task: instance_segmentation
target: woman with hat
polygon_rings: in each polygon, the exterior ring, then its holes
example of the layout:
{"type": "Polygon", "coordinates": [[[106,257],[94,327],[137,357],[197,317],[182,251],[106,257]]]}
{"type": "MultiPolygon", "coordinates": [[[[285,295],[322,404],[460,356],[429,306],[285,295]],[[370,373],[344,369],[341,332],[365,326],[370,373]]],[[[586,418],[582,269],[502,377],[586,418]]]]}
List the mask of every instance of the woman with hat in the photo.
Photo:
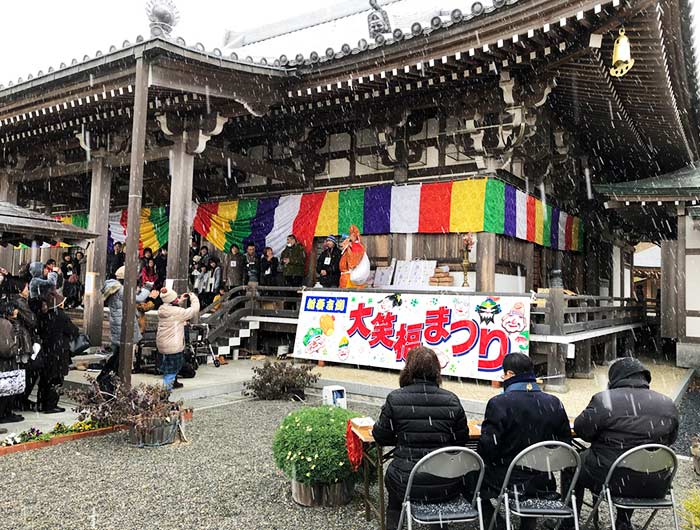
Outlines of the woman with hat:
{"type": "Polygon", "coordinates": [[[163,375],[163,382],[168,391],[172,389],[177,375],[183,365],[185,344],[185,324],[199,315],[200,305],[199,298],[193,293],[184,294],[180,299],[173,289],[163,287],[160,291],[160,297],[162,304],[157,311],[159,320],[156,337],[156,344],[159,352],[162,356],[160,369],[163,375]],[[189,300],[189,308],[185,306],[189,300]]]}
{"type": "Polygon", "coordinates": [[[329,235],[324,242],[324,248],[322,252],[318,257],[316,271],[319,276],[319,281],[322,286],[328,288],[338,287],[340,280],[340,266],[341,254],[337,244],[337,240],[334,235],[329,235]]]}
{"type": "MultiPolygon", "coordinates": [[[[112,355],[103,368],[97,379],[102,389],[106,391],[109,387],[108,381],[112,373],[116,374],[118,370],[119,355],[123,317],[123,302],[124,288],[125,266],[120,266],[115,273],[115,279],[108,279],[105,283],[102,289],[102,293],[105,304],[109,309],[109,318],[110,336],[112,355]]],[[[149,296],[149,290],[145,288],[141,288],[138,292],[135,300],[137,304],[145,303],[149,296]]],[[[134,332],[133,343],[137,344],[142,338],[138,323],[136,316],[134,316],[134,332]]]]}

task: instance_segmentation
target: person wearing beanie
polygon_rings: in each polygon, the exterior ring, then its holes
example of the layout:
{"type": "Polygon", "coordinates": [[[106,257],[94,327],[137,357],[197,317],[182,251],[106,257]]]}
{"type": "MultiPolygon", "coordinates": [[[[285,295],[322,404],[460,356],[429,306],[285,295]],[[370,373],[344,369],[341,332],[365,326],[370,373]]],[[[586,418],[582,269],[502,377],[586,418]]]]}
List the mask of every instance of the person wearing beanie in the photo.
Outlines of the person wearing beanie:
{"type": "MultiPolygon", "coordinates": [[[[481,492],[484,522],[487,527],[495,513],[491,500],[498,497],[509,466],[514,458],[523,450],[536,443],[547,441],[561,441],[569,443],[571,439],[571,428],[565,408],[558,398],[542,391],[536,381],[534,365],[529,356],[521,353],[512,353],[505,356],[502,369],[503,393],[488,400],[477,451],[485,462],[485,474],[481,492]]],[[[511,478],[511,483],[523,497],[542,498],[556,491],[556,482],[545,473],[536,473],[516,469],[511,478]]],[[[538,519],[522,518],[520,528],[535,528],[538,519]]],[[[504,526],[500,522],[496,528],[504,526]]]]}
{"type": "Polygon", "coordinates": [[[162,357],[160,369],[163,375],[163,383],[168,390],[172,390],[176,377],[184,362],[185,336],[185,324],[199,315],[200,305],[198,297],[193,293],[188,293],[179,298],[177,293],[172,289],[164,287],[160,291],[160,297],[162,304],[158,310],[158,324],[156,338],[156,346],[162,357]]]}
{"type": "MultiPolygon", "coordinates": [[[[616,459],[631,448],[646,444],[660,444],[670,446],[675,442],[679,428],[678,412],[674,402],[668,397],[650,389],[651,373],[637,358],[625,357],[614,362],[608,370],[608,389],[594,395],[586,409],[575,419],[574,428],[577,436],[590,443],[590,448],[581,455],[582,469],[576,488],[577,502],[582,503],[584,488],[596,493],[600,491],[609,469],[616,459]]],[[[661,473],[638,473],[626,470],[614,478],[611,488],[613,497],[624,497],[657,498],[666,495],[667,482],[661,473]]],[[[633,528],[631,522],[632,510],[617,509],[616,530],[629,530],[633,528]]]]}
{"type": "Polygon", "coordinates": [[[341,253],[337,245],[337,240],[333,235],[329,235],[324,243],[324,249],[318,257],[316,271],[319,276],[319,281],[322,286],[328,288],[334,288],[339,286],[340,278],[340,267],[341,253]]]}

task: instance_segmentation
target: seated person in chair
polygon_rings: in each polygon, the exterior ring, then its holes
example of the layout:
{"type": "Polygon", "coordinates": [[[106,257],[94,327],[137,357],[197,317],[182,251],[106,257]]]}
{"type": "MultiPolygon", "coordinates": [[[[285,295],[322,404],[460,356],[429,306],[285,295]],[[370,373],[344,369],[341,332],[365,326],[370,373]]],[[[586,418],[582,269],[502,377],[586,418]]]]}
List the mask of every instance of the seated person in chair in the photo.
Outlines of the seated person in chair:
{"type": "MultiPolygon", "coordinates": [[[[536,382],[533,363],[529,356],[519,353],[512,353],[505,356],[503,363],[503,393],[490,399],[487,404],[479,442],[478,452],[485,462],[485,475],[481,493],[485,527],[489,525],[495,511],[490,500],[498,497],[510,464],[519,453],[533,444],[552,440],[570,442],[571,432],[569,421],[563,405],[559,399],[542,391],[536,382]]],[[[517,488],[519,495],[526,497],[546,497],[556,490],[556,484],[545,474],[515,469],[509,483],[517,488]]],[[[521,520],[521,529],[535,527],[536,519],[521,520]]]]}
{"type": "MultiPolygon", "coordinates": [[[[393,391],[388,395],[372,434],[380,446],[396,446],[394,457],[386,472],[386,483],[388,494],[386,521],[387,530],[397,530],[408,480],[412,469],[419,460],[434,450],[451,446],[464,446],[468,440],[468,429],[466,416],[458,397],[451,392],[440,388],[441,380],[441,367],[435,352],[425,347],[417,347],[408,352],[405,366],[399,376],[400,389],[393,391]]],[[[458,497],[460,493],[465,493],[466,486],[461,479],[445,479],[421,473],[414,481],[412,499],[437,502],[458,497]]]]}
{"type": "MultiPolygon", "coordinates": [[[[581,456],[582,470],[576,488],[577,502],[581,503],[586,488],[595,493],[599,492],[610,468],[617,458],[632,448],[647,444],[672,445],[676,439],[679,425],[677,408],[671,399],[650,389],[651,374],[639,360],[627,356],[610,365],[608,389],[593,396],[588,406],[575,420],[574,429],[578,437],[592,444],[581,456]]],[[[663,473],[642,473],[626,470],[614,476],[611,482],[611,492],[613,496],[648,498],[659,498],[665,496],[668,485],[663,473]]],[[[632,510],[617,509],[616,530],[630,530],[632,510]]]]}

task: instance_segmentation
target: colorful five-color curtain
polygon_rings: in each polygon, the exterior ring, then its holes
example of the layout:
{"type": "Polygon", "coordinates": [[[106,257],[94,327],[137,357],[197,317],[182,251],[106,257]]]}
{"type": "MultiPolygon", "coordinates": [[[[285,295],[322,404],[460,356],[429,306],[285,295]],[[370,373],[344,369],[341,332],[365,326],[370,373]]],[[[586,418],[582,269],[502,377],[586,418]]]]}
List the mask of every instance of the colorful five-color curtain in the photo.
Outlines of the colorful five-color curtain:
{"type": "MultiPolygon", "coordinates": [[[[469,180],[401,186],[384,185],[336,191],[308,193],[261,199],[248,199],[200,204],[195,208],[194,229],[218,249],[228,251],[234,243],[241,247],[249,243],[255,244],[258,254],[267,245],[277,254],[285,247],[287,234],[293,234],[309,250],[315,237],[346,234],[353,223],[364,235],[398,233],[445,233],[488,232],[502,234],[560,250],[581,251],[583,247],[583,228],[579,219],[498,179],[482,178],[469,180]]],[[[167,241],[167,212],[165,208],[143,209],[141,219],[141,246],[157,249],[167,241]]],[[[126,211],[110,214],[110,236],[115,241],[124,241],[126,230],[126,211]]]]}

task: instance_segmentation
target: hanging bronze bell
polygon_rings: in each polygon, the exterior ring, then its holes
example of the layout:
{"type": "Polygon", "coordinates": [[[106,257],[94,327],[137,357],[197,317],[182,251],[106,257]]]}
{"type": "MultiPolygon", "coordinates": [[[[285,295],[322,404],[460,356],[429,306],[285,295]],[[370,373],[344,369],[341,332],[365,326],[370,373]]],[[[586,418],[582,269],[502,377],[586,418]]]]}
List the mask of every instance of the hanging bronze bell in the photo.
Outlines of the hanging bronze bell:
{"type": "Polygon", "coordinates": [[[623,77],[633,66],[635,61],[631,57],[630,44],[624,28],[620,28],[618,37],[615,41],[614,45],[612,63],[612,68],[610,68],[610,75],[614,77],[623,77]]]}

